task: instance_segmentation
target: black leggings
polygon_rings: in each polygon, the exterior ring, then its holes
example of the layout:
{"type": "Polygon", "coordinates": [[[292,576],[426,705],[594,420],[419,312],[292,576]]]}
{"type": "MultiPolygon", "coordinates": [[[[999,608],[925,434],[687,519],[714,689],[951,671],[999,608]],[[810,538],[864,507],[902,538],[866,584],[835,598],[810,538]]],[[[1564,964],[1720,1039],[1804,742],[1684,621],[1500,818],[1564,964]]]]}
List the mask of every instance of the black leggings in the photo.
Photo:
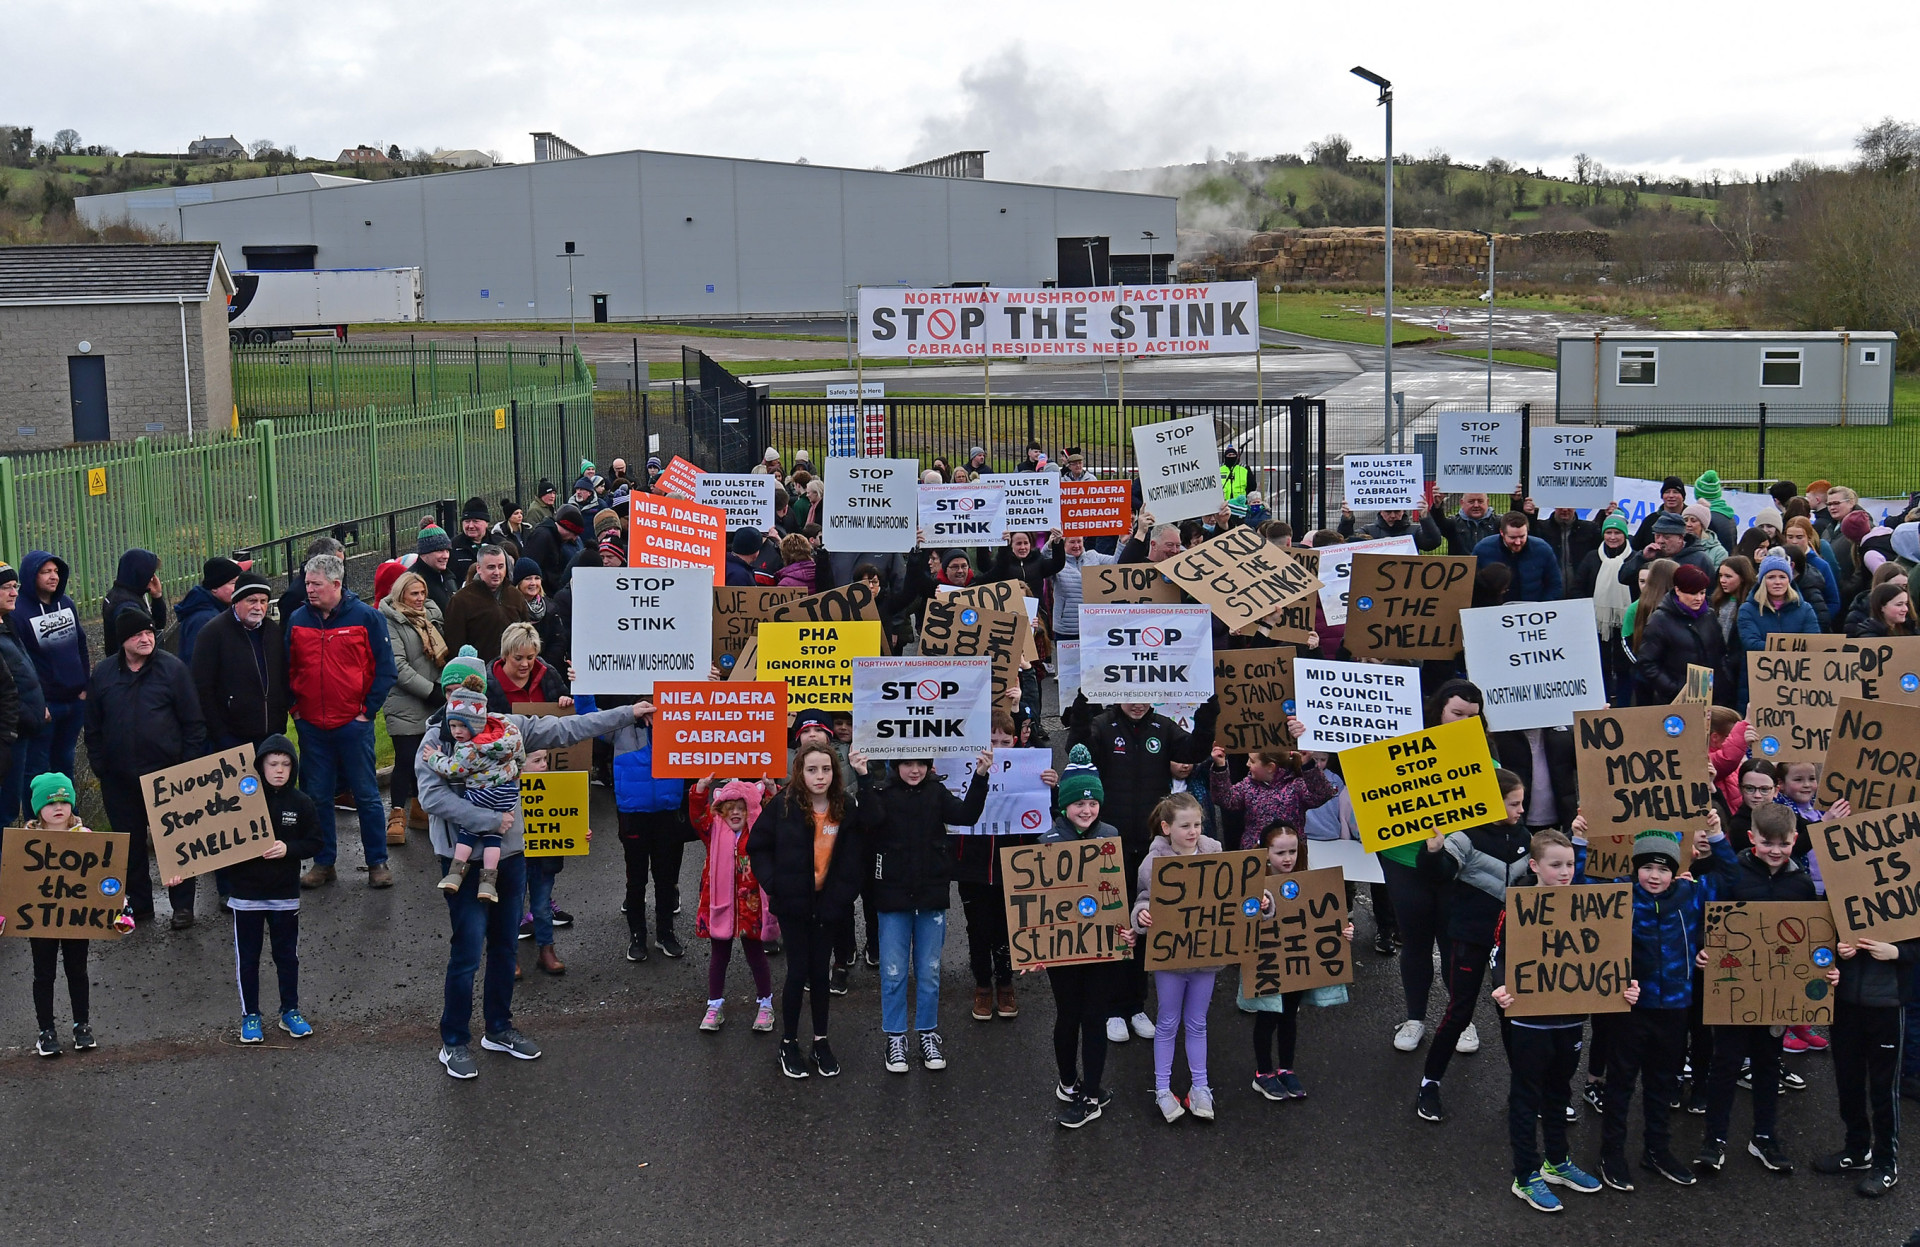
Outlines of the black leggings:
{"type": "Polygon", "coordinates": [[[1298,1017],[1298,1011],[1304,992],[1283,993],[1283,1012],[1255,1011],[1254,1048],[1256,1074],[1269,1074],[1282,1070],[1292,1070],[1295,1064],[1298,1017]]]}
{"type": "Polygon", "coordinates": [[[977,988],[1011,987],[1013,979],[1006,906],[998,884],[961,882],[958,888],[966,923],[970,966],[977,988]]]}
{"type": "Polygon", "coordinates": [[[821,1038],[827,1034],[829,1009],[829,971],[831,966],[835,923],[811,914],[779,914],[787,964],[782,996],[783,1037],[790,1040],[798,1039],[799,1015],[803,995],[809,992],[814,1035],[821,1038]]]}
{"type": "Polygon", "coordinates": [[[396,808],[404,808],[408,802],[418,797],[418,786],[415,771],[418,750],[424,738],[423,735],[393,735],[394,761],[390,784],[390,805],[396,808]]]}
{"type": "Polygon", "coordinates": [[[1433,953],[1437,947],[1444,958],[1450,952],[1441,935],[1444,926],[1440,884],[1414,868],[1383,857],[1380,862],[1402,942],[1399,961],[1408,1019],[1425,1021],[1433,977],[1433,953]]]}
{"type": "Polygon", "coordinates": [[[64,960],[70,1002],[74,1023],[89,1022],[90,983],[87,972],[88,940],[29,938],[33,968],[32,990],[39,1029],[48,1031],[54,1027],[54,984],[57,962],[64,960]]]}
{"type": "Polygon", "coordinates": [[[1489,963],[1490,946],[1455,940],[1450,942],[1447,965],[1448,1005],[1441,1024],[1428,1049],[1424,1067],[1424,1078],[1438,1082],[1444,1077],[1457,1041],[1473,1020],[1489,963]]]}
{"type": "Polygon", "coordinates": [[[1053,1039],[1060,1084],[1090,1092],[1099,1089],[1104,1070],[1107,1043],[1105,1028],[1110,1002],[1127,963],[1103,963],[1048,968],[1046,972],[1054,995],[1056,1010],[1053,1039]]]}
{"type": "Polygon", "coordinates": [[[679,881],[685,846],[685,827],[677,810],[639,813],[618,812],[619,837],[625,858],[627,921],[631,934],[644,935],[647,929],[645,892],[649,873],[653,878],[656,934],[665,935],[673,932],[673,912],[679,903],[679,881]]]}

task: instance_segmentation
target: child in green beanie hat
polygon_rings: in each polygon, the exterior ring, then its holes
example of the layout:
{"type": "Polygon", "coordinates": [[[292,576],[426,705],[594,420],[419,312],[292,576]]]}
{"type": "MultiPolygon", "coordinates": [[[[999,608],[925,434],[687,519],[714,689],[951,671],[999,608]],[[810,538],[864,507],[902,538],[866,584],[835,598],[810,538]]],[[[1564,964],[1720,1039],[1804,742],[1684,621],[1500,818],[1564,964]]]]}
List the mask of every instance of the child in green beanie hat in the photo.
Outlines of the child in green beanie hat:
{"type": "MultiPolygon", "coordinates": [[[[58,1058],[62,1051],[53,1020],[55,967],[64,964],[72,1016],[72,1040],[75,1051],[87,1051],[97,1046],[90,1027],[90,981],[86,967],[91,939],[29,938],[33,965],[33,994],[39,1033],[33,1051],[41,1058],[58,1058]]],[[[48,771],[35,777],[30,784],[30,802],[36,816],[25,823],[25,830],[61,833],[89,832],[75,812],[75,785],[67,775],[48,771]]],[[[124,885],[107,870],[98,885],[102,898],[111,901],[118,896],[124,906],[124,885]]],[[[115,937],[133,930],[133,918],[123,907],[112,921],[115,937]]],[[[4,926],[5,916],[0,914],[0,926],[4,926]]]]}

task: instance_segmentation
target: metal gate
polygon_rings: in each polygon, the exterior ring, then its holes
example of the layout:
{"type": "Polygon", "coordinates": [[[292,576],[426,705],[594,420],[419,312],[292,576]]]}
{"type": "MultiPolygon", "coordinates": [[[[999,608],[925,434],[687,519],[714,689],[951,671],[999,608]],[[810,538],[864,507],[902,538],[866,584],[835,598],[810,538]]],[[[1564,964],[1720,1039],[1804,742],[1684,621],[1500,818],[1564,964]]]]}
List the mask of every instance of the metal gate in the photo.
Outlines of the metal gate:
{"type": "Polygon", "coordinates": [[[692,454],[688,458],[714,472],[745,473],[759,462],[761,449],[769,444],[766,414],[761,405],[762,394],[733,376],[726,368],[699,350],[683,347],[683,410],[692,454]]]}

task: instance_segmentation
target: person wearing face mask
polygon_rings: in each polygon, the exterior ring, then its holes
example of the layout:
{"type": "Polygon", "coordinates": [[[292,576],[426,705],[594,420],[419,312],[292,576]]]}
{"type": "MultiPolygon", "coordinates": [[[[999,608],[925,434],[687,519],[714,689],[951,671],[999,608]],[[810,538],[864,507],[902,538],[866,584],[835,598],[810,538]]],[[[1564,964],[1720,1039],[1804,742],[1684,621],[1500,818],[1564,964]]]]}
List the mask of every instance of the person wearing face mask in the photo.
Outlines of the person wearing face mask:
{"type": "Polygon", "coordinates": [[[1220,454],[1221,463],[1220,474],[1223,496],[1226,503],[1231,503],[1245,498],[1251,486],[1251,475],[1247,467],[1241,463],[1239,449],[1229,445],[1220,454]]]}

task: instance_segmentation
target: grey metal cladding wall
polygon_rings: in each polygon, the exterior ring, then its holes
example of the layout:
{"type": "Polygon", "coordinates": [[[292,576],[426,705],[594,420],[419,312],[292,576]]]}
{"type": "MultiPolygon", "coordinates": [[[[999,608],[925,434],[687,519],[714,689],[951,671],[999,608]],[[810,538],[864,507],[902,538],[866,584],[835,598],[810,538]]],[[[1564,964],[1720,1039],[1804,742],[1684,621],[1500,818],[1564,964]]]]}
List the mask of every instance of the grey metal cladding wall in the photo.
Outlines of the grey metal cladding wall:
{"type": "Polygon", "coordinates": [[[947,179],[849,171],[843,173],[845,190],[844,233],[847,256],[844,284],[876,284],[941,285],[953,280],[949,248],[947,179]]]}
{"type": "MultiPolygon", "coordinates": [[[[426,317],[442,321],[536,319],[542,309],[526,305],[538,302],[532,249],[535,235],[528,168],[515,166],[484,171],[478,178],[428,178],[417,181],[423,200],[417,212],[424,217],[425,240],[423,273],[426,317]]],[[[565,315],[564,298],[558,314],[565,315]]]]}
{"type": "Polygon", "coordinates": [[[740,295],[736,264],[735,179],[731,161],[644,153],[639,156],[640,238],[646,265],[645,315],[728,315],[740,311],[740,295]]]}
{"type": "Polygon", "coordinates": [[[828,310],[839,308],[847,257],[862,245],[859,239],[846,237],[843,231],[843,200],[848,174],[837,169],[735,162],[735,176],[739,305],[742,312],[776,312],[795,309],[828,310]]]}
{"type": "Polygon", "coordinates": [[[640,240],[641,203],[640,162],[631,153],[615,157],[576,159],[565,163],[585,166],[562,177],[545,174],[541,165],[518,166],[530,197],[530,235],[519,245],[534,273],[533,292],[520,296],[521,319],[537,314],[544,319],[567,317],[567,263],[562,257],[565,241],[574,240],[580,257],[574,261],[575,312],[581,319],[592,320],[592,293],[607,292],[612,319],[635,318],[647,314],[643,295],[646,267],[640,240]],[[538,309],[524,309],[528,298],[536,300],[538,309]]]}

